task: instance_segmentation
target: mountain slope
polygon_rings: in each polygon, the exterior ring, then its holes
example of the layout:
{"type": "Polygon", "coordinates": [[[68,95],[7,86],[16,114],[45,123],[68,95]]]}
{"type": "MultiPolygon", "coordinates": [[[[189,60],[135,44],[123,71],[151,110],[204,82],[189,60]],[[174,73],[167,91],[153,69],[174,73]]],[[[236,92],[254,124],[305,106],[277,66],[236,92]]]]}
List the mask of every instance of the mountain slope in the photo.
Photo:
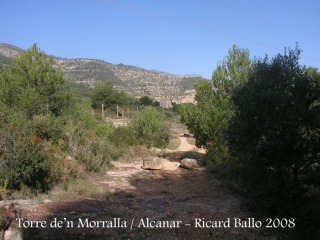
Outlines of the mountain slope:
{"type": "MultiPolygon", "coordinates": [[[[180,98],[188,96],[193,88],[196,82],[203,78],[199,75],[175,75],[152,70],[146,70],[142,68],[120,64],[115,65],[101,60],[89,59],[70,59],[54,57],[56,64],[63,72],[69,76],[72,82],[86,85],[84,86],[91,87],[100,81],[111,80],[114,82],[116,88],[123,90],[134,96],[142,96],[146,95],[155,99],[166,98],[180,98]]],[[[11,58],[23,50],[12,45],[0,43],[0,67],[10,62],[11,58]]]]}

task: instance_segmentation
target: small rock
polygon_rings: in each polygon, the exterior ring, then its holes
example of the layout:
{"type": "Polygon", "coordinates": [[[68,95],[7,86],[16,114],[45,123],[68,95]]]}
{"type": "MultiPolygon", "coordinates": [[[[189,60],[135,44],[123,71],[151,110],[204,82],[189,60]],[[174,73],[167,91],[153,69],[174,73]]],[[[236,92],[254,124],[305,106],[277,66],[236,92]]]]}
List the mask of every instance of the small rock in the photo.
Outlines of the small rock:
{"type": "Polygon", "coordinates": [[[143,160],[143,166],[142,168],[146,170],[160,170],[164,168],[164,165],[161,158],[153,157],[148,157],[143,160]]]}
{"type": "Polygon", "coordinates": [[[190,169],[196,168],[198,166],[197,164],[197,160],[195,159],[186,158],[182,160],[181,161],[180,167],[190,169]]]}

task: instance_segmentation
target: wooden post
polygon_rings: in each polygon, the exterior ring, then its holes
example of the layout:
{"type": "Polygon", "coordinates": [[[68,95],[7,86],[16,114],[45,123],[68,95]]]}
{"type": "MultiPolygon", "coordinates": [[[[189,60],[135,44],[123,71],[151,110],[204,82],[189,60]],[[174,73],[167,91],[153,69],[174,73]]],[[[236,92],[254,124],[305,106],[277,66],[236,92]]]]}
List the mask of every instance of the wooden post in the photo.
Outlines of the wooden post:
{"type": "Polygon", "coordinates": [[[117,107],[117,117],[118,119],[118,114],[119,110],[118,109],[118,104],[117,107]]]}
{"type": "Polygon", "coordinates": [[[124,118],[124,110],[122,108],[122,118],[124,118]]]}
{"type": "Polygon", "coordinates": [[[104,104],[102,104],[101,115],[102,113],[102,119],[104,116],[104,104]]]}

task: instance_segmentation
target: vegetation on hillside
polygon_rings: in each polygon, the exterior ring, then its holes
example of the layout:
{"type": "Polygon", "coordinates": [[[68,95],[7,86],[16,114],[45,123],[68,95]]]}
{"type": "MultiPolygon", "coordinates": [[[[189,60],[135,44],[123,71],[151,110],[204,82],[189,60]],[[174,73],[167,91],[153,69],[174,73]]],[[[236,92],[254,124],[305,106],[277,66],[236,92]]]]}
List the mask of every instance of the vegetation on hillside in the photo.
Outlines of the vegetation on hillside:
{"type": "Polygon", "coordinates": [[[53,59],[40,51],[35,44],[31,48],[15,57],[12,63],[0,70],[0,184],[2,185],[6,182],[9,190],[28,188],[35,192],[47,191],[57,183],[81,176],[87,172],[103,170],[110,165],[111,161],[119,158],[131,145],[145,144],[148,137],[148,146],[159,146],[164,147],[169,141],[169,134],[159,110],[147,108],[137,113],[132,124],[126,127],[115,128],[98,115],[93,116],[91,106],[98,106],[104,103],[106,107],[117,104],[128,105],[132,100],[126,93],[115,90],[110,82],[106,81],[98,85],[90,93],[91,100],[87,97],[89,93],[78,88],[75,93],[70,93],[68,79],[64,77],[63,73],[55,68],[53,59]],[[78,93],[86,93],[80,97],[78,93]]]}
{"type": "MultiPolygon", "coordinates": [[[[142,96],[147,95],[153,98],[158,97],[171,97],[175,98],[178,96],[182,97],[186,95],[185,91],[193,89],[194,84],[202,79],[202,77],[197,75],[176,75],[150,70],[146,70],[138,67],[121,64],[113,64],[97,59],[86,59],[82,58],[76,59],[70,59],[54,57],[55,67],[60,68],[63,73],[70,78],[72,83],[81,84],[87,88],[92,87],[96,84],[104,80],[112,81],[116,88],[123,90],[130,94],[130,95],[139,97],[142,96]]],[[[11,57],[16,55],[23,50],[8,44],[0,44],[0,68],[11,60],[11,57]]]]}

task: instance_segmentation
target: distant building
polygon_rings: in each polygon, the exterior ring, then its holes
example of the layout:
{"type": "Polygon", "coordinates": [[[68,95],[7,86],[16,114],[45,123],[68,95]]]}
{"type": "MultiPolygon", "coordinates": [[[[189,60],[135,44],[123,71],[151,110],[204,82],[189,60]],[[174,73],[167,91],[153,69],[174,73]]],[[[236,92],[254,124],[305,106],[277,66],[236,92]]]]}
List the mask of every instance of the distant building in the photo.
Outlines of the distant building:
{"type": "Polygon", "coordinates": [[[189,96],[181,98],[180,103],[191,103],[195,104],[196,103],[195,98],[194,96],[189,96]]]}
{"type": "Polygon", "coordinates": [[[160,107],[164,108],[168,108],[167,109],[174,107],[172,105],[172,103],[171,99],[161,99],[159,100],[160,104],[160,107]]]}

